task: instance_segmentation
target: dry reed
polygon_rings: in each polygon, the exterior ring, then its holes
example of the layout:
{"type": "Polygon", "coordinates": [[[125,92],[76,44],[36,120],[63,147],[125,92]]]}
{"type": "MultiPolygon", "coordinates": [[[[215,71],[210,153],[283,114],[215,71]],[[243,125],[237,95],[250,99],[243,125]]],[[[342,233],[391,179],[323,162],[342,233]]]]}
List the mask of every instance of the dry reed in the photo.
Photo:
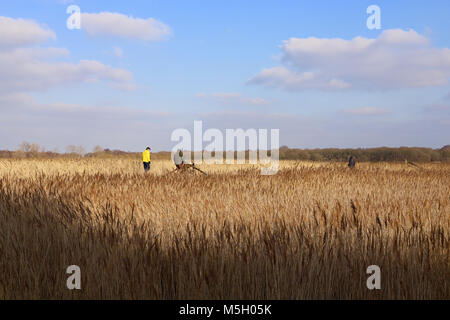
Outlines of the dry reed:
{"type": "Polygon", "coordinates": [[[151,174],[144,174],[141,162],[127,159],[101,159],[47,160],[15,159],[0,161],[0,299],[334,299],[450,299],[449,231],[450,227],[450,164],[426,164],[420,170],[400,164],[360,164],[353,171],[338,163],[282,162],[280,171],[275,176],[261,176],[256,165],[199,166],[210,175],[168,173],[172,166],[169,161],[153,162],[151,174]],[[66,267],[74,264],[80,266],[82,274],[82,289],[70,291],[66,287],[66,267]],[[381,290],[368,290],[366,286],[366,267],[374,264],[381,267],[381,290]]]}

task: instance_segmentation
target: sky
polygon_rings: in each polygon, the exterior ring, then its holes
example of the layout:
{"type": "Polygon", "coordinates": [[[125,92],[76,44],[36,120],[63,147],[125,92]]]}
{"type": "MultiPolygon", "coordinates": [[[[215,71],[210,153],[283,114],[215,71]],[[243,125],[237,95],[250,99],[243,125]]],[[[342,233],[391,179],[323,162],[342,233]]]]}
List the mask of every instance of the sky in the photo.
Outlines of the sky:
{"type": "Polygon", "coordinates": [[[203,121],[203,129],[279,129],[280,145],[299,148],[354,148],[414,146],[439,148],[450,143],[450,4],[449,0],[421,1],[350,0],[346,1],[264,1],[260,0],[124,1],[15,0],[0,2],[0,149],[15,150],[24,141],[37,143],[49,150],[62,151],[69,145],[82,145],[88,152],[98,145],[105,148],[138,151],[149,145],[153,151],[169,150],[177,143],[171,140],[171,133],[178,128],[193,130],[194,120],[203,121]],[[68,28],[68,8],[71,4],[80,7],[80,29],[68,28]],[[380,29],[368,29],[369,5],[380,7],[380,29]]]}

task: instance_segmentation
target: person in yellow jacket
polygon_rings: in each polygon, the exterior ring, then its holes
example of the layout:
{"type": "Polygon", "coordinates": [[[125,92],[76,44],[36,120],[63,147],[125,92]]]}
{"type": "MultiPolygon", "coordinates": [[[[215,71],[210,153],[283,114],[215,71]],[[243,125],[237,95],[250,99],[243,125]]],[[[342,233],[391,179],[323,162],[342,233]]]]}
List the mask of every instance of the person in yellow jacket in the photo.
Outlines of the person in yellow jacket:
{"type": "Polygon", "coordinates": [[[147,147],[145,151],[144,151],[142,155],[143,157],[143,163],[145,172],[148,172],[150,169],[150,162],[151,164],[150,157],[150,152],[151,148],[149,147],[147,147]]]}

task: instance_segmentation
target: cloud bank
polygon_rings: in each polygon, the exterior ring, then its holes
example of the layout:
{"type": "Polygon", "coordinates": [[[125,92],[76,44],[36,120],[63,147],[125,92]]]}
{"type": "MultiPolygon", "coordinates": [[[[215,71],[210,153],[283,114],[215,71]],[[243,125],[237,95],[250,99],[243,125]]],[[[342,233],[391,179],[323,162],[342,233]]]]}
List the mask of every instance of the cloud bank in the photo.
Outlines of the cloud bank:
{"type": "Polygon", "coordinates": [[[0,17],[0,71],[0,94],[19,92],[25,92],[48,89],[57,86],[83,82],[110,81],[118,87],[129,87],[134,76],[127,70],[115,68],[94,60],[82,60],[77,63],[72,63],[60,61],[55,61],[55,59],[67,58],[70,54],[65,48],[47,48],[36,46],[44,43],[50,39],[55,39],[57,35],[52,31],[44,28],[33,21],[0,17]]]}
{"type": "Polygon", "coordinates": [[[172,33],[171,28],[167,25],[158,20],[151,18],[144,19],[140,18],[136,18],[119,13],[105,12],[99,13],[81,13],[81,26],[90,36],[108,36],[138,40],[146,42],[162,40],[168,38],[172,33]]]}
{"type": "Polygon", "coordinates": [[[324,38],[292,38],[283,42],[281,48],[282,66],[265,69],[250,79],[247,83],[293,91],[299,91],[308,89],[331,90],[357,89],[362,90],[380,90],[406,88],[417,88],[448,85],[450,76],[450,49],[433,47],[428,39],[413,30],[406,31],[398,29],[384,30],[379,37],[375,39],[356,37],[351,40],[347,40],[339,38],[330,39],[324,38]]]}
{"type": "Polygon", "coordinates": [[[56,40],[56,35],[53,31],[46,28],[31,20],[20,19],[16,19],[0,16],[0,48],[5,48],[18,47],[42,43],[48,40],[56,40]]]}
{"type": "Polygon", "coordinates": [[[44,47],[48,41],[56,39],[56,34],[51,30],[31,20],[0,17],[0,149],[8,148],[13,149],[23,141],[34,141],[49,146],[63,147],[68,144],[89,146],[93,143],[108,146],[119,147],[128,150],[143,145],[151,144],[158,147],[158,141],[167,142],[171,130],[165,124],[169,122],[177,126],[177,118],[168,113],[151,111],[137,108],[70,104],[64,103],[40,103],[31,96],[33,92],[53,89],[60,86],[83,83],[107,82],[115,89],[129,91],[136,89],[131,71],[110,66],[95,60],[81,60],[77,62],[67,62],[71,52],[64,48],[44,47]],[[151,132],[150,137],[142,135],[142,132],[151,132]]]}

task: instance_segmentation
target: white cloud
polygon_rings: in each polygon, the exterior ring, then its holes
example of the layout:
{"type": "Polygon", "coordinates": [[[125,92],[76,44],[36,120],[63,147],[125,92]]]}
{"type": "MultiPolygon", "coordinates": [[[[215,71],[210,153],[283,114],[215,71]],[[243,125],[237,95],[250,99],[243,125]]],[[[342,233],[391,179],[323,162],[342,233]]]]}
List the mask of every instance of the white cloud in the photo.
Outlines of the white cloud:
{"type": "Polygon", "coordinates": [[[105,12],[99,13],[81,13],[81,26],[90,36],[110,36],[143,41],[155,41],[165,39],[172,33],[170,27],[160,21],[153,18],[141,19],[143,18],[136,18],[119,13],[105,12]]]}
{"type": "Polygon", "coordinates": [[[128,70],[114,68],[96,61],[86,60],[82,60],[75,64],[66,62],[61,62],[47,61],[48,57],[52,56],[56,57],[66,53],[65,50],[51,48],[47,49],[41,48],[21,48],[13,50],[0,51],[0,93],[15,92],[23,92],[47,89],[54,86],[84,82],[97,82],[103,80],[111,81],[120,84],[129,84],[132,80],[132,75],[128,70]]]}
{"type": "Polygon", "coordinates": [[[70,57],[69,50],[62,48],[47,48],[36,46],[56,37],[53,31],[43,28],[36,23],[28,20],[0,17],[0,95],[10,93],[43,90],[56,86],[84,82],[110,81],[119,89],[131,90],[135,86],[132,82],[133,76],[128,70],[120,69],[109,66],[97,61],[87,60],[82,60],[77,63],[62,62],[60,59],[70,57]]]}
{"type": "Polygon", "coordinates": [[[429,40],[413,30],[406,31],[398,29],[384,30],[376,40],[357,36],[353,40],[317,38],[292,38],[284,42],[281,48],[283,66],[265,69],[250,79],[248,83],[293,90],[315,89],[324,90],[338,90],[351,88],[368,90],[379,89],[410,88],[440,86],[448,84],[450,73],[450,49],[432,47],[429,40]]]}
{"type": "Polygon", "coordinates": [[[140,132],[148,129],[148,120],[152,121],[152,137],[150,142],[156,143],[171,135],[163,130],[162,125],[169,116],[173,118],[170,114],[125,107],[97,107],[59,103],[40,104],[31,97],[31,92],[50,89],[56,86],[103,81],[107,81],[115,89],[128,91],[136,89],[132,73],[127,70],[113,67],[94,60],[81,60],[77,62],[67,62],[70,55],[68,49],[39,46],[56,37],[54,32],[29,21],[0,17],[0,148],[13,148],[25,140],[35,141],[49,145],[64,147],[65,144],[82,144],[99,143],[107,146],[111,141],[124,147],[135,141],[135,145],[147,145],[149,137],[137,138],[140,132]],[[118,129],[111,132],[110,128],[118,129]]]}
{"type": "Polygon", "coordinates": [[[56,36],[53,31],[46,28],[31,20],[17,19],[0,16],[0,47],[18,47],[42,43],[48,40],[55,40],[56,36]]]}
{"type": "Polygon", "coordinates": [[[390,113],[388,109],[382,108],[368,107],[364,107],[362,108],[358,108],[344,109],[343,112],[347,114],[360,115],[377,115],[386,114],[390,113]]]}
{"type": "Polygon", "coordinates": [[[284,89],[294,91],[300,89],[342,89],[351,87],[350,84],[342,80],[334,78],[327,80],[318,74],[313,72],[298,72],[292,71],[285,67],[275,67],[273,68],[265,69],[259,74],[251,79],[248,83],[255,84],[261,84],[270,87],[283,87],[284,89]]]}
{"type": "Polygon", "coordinates": [[[239,93],[214,93],[208,94],[204,93],[200,93],[195,96],[201,98],[208,98],[217,101],[221,103],[230,104],[235,104],[258,105],[266,105],[270,102],[261,98],[252,98],[246,97],[239,93]]]}

